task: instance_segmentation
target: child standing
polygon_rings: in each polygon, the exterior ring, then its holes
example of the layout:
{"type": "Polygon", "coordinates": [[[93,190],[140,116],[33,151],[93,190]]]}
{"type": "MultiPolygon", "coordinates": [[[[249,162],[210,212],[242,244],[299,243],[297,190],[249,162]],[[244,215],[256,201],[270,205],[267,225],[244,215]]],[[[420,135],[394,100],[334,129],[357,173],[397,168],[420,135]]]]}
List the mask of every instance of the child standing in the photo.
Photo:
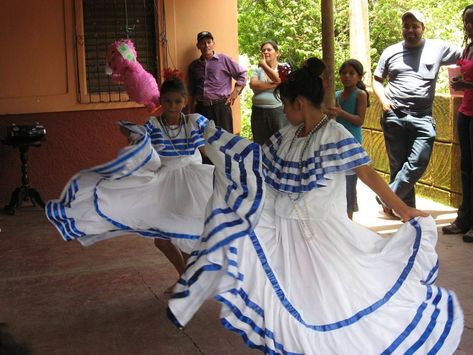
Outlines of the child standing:
{"type": "Polygon", "coordinates": [[[59,200],[49,201],[46,206],[46,215],[55,226],[66,241],[76,239],[85,246],[110,238],[131,233],[146,237],[154,238],[155,245],[163,252],[180,274],[184,271],[187,255],[191,253],[203,230],[205,207],[212,191],[213,167],[202,163],[202,157],[199,150],[204,147],[203,131],[208,122],[206,118],[198,114],[183,115],[182,111],[187,102],[187,94],[184,83],[175,71],[168,71],[162,84],[160,101],[163,113],[158,117],[150,117],[144,127],[125,122],[120,122],[120,130],[127,135],[131,144],[120,152],[118,158],[106,164],[82,171],[72,178],[65,188],[59,200]]]}
{"type": "MultiPolygon", "coordinates": [[[[349,59],[342,64],[339,70],[340,79],[343,85],[343,90],[336,91],[336,98],[337,106],[327,110],[330,114],[336,116],[336,120],[346,128],[361,145],[362,141],[362,133],[361,128],[364,122],[366,110],[369,105],[369,95],[362,80],[364,73],[363,66],[357,59],[349,59]]],[[[357,194],[356,190],[357,178],[357,174],[350,174],[346,176],[347,212],[350,219],[354,218],[352,213],[358,211],[357,194]]]]}

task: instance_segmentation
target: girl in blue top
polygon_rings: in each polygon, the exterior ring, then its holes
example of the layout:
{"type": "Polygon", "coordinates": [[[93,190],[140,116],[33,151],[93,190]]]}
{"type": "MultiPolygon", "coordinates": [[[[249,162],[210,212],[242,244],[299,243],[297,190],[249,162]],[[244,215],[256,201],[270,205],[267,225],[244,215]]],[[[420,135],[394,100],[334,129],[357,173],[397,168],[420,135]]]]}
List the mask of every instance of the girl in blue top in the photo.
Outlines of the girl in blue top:
{"type": "MultiPolygon", "coordinates": [[[[369,95],[362,80],[364,73],[362,64],[357,59],[349,59],[342,64],[339,70],[340,78],[344,88],[336,92],[336,97],[337,107],[330,108],[329,113],[336,117],[337,122],[343,125],[354,137],[361,145],[362,141],[362,133],[361,128],[363,124],[367,107],[369,106],[369,95]]],[[[358,211],[357,196],[356,192],[357,174],[351,174],[346,176],[347,204],[347,214],[351,220],[354,212],[358,211]]]]}

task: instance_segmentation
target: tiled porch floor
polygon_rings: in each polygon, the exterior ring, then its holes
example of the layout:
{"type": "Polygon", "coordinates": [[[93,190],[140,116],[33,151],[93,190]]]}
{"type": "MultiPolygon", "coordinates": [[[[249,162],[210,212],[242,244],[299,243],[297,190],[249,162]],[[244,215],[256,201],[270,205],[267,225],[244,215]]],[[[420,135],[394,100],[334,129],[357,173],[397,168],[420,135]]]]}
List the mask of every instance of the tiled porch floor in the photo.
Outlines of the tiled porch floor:
{"type": "MultiPolygon", "coordinates": [[[[46,219],[39,208],[25,206],[16,212],[15,216],[0,215],[0,320],[9,326],[5,329],[18,343],[25,343],[34,354],[233,354],[254,354],[258,352],[248,349],[237,335],[225,330],[218,321],[219,305],[213,301],[208,301],[183,332],[176,330],[165,316],[166,299],[162,292],[178,277],[172,267],[154,246],[152,241],[133,236],[117,238],[84,249],[78,242],[65,243],[46,219]]],[[[465,330],[458,354],[473,354],[473,244],[464,244],[459,236],[440,236],[438,246],[441,264],[438,284],[453,289],[459,297],[465,314],[465,330]]],[[[356,221],[383,233],[397,228],[401,222],[384,219],[380,214],[372,193],[362,185],[358,187],[361,212],[354,215],[356,221]]],[[[419,207],[432,213],[440,226],[452,220],[456,210],[424,200],[419,200],[419,207]]]]}

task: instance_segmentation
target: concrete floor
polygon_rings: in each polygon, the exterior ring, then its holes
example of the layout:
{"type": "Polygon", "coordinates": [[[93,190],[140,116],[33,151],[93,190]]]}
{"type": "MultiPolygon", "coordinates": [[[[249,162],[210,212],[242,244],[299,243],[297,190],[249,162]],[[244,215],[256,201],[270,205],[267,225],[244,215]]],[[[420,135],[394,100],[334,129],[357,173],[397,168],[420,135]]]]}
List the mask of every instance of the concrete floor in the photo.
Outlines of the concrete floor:
{"type": "MultiPolygon", "coordinates": [[[[209,300],[183,331],[177,331],[165,317],[166,297],[162,292],[178,278],[172,267],[156,249],[151,240],[133,236],[120,237],[85,249],[77,242],[65,243],[43,215],[39,208],[24,206],[14,216],[0,215],[0,324],[0,346],[0,354],[4,345],[24,345],[22,354],[233,354],[255,354],[259,352],[248,349],[237,334],[224,330],[218,321],[219,305],[209,300]]],[[[453,289],[458,295],[465,314],[465,329],[460,347],[456,354],[473,354],[473,279],[472,274],[473,244],[463,243],[460,236],[447,236],[439,235],[438,251],[441,263],[438,284],[453,289]]],[[[399,227],[400,222],[387,219],[380,214],[372,193],[360,184],[358,191],[361,212],[355,214],[355,220],[381,233],[389,233],[399,227]]],[[[419,200],[419,207],[430,212],[436,219],[439,227],[455,218],[455,210],[426,200],[419,200]]]]}

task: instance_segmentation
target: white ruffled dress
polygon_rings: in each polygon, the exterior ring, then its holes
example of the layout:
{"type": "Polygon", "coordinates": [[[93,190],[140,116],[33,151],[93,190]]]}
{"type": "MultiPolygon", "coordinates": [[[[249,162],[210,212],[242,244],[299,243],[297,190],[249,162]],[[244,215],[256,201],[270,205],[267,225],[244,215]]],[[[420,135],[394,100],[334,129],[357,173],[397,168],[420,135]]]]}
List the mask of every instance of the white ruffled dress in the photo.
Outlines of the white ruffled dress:
{"type": "Polygon", "coordinates": [[[151,117],[144,127],[122,122],[120,124],[131,131],[136,140],[134,144],[124,148],[113,161],[80,172],[71,179],[62,192],[60,199],[48,201],[45,208],[46,215],[66,241],[76,239],[86,246],[109,238],[132,233],[145,237],[168,239],[181,250],[186,253],[192,252],[203,231],[206,205],[212,193],[213,179],[213,166],[202,164],[202,158],[198,148],[204,146],[203,131],[209,120],[200,115],[194,114],[184,117],[184,123],[181,128],[177,126],[164,129],[157,118],[151,117]]]}
{"type": "Polygon", "coordinates": [[[435,222],[431,217],[414,219],[408,222],[393,236],[384,238],[348,219],[346,211],[345,176],[351,169],[370,162],[365,151],[341,125],[331,120],[314,135],[305,150],[305,138],[293,138],[297,127],[287,126],[273,136],[269,145],[264,147],[262,156],[257,145],[211,127],[206,128],[206,152],[215,164],[215,189],[209,203],[203,237],[190,258],[185,272],[179,281],[169,302],[168,316],[179,327],[185,325],[206,299],[212,296],[222,304],[221,321],[227,329],[237,332],[248,346],[270,354],[452,354],[458,346],[463,328],[463,315],[455,293],[433,284],[437,276],[439,263],[435,248],[437,237],[435,222]]]}

